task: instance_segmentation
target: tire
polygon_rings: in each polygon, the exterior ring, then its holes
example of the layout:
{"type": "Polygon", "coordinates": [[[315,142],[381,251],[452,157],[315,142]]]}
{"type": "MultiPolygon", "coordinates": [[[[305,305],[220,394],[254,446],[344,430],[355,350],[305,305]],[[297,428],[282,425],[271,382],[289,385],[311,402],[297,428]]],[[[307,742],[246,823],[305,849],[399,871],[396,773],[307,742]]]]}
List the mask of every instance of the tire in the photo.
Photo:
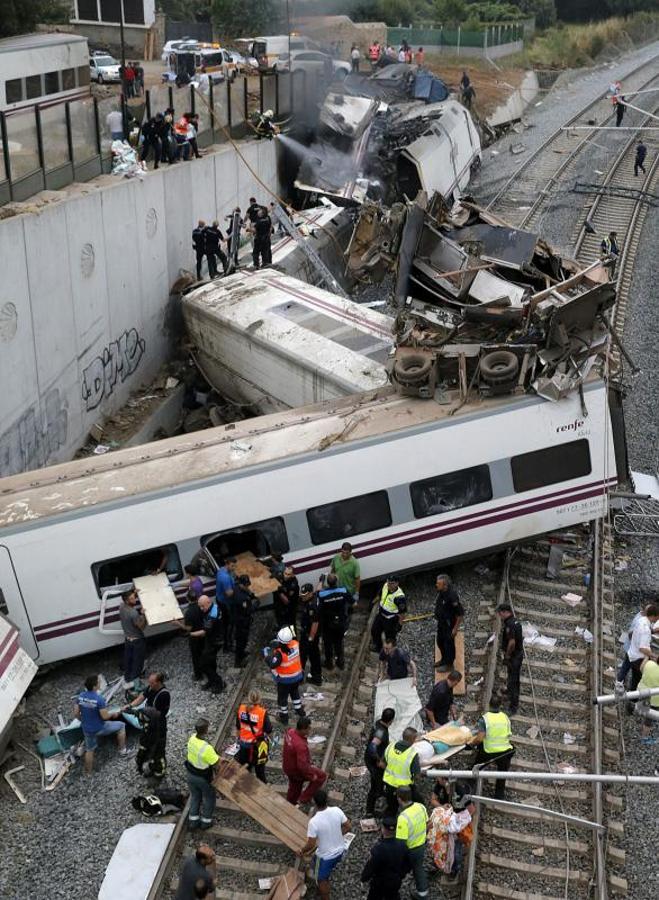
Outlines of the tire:
{"type": "Polygon", "coordinates": [[[408,354],[395,362],[394,367],[394,374],[395,378],[400,384],[413,386],[424,382],[430,373],[433,365],[433,359],[428,356],[420,354],[408,354]]]}
{"type": "Polygon", "coordinates": [[[499,350],[487,354],[481,359],[480,366],[481,375],[484,380],[492,384],[500,384],[511,380],[517,376],[519,369],[519,364],[518,359],[515,354],[509,351],[499,350]]]}

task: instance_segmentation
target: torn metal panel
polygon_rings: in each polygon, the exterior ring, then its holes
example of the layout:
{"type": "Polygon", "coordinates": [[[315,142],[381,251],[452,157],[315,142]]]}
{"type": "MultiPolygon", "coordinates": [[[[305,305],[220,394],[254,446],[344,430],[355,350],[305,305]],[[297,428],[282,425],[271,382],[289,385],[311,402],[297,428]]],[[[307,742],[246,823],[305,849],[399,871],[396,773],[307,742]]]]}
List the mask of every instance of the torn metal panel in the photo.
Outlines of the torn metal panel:
{"type": "Polygon", "coordinates": [[[359,138],[371,123],[383,104],[377,99],[338,93],[329,93],[320,110],[319,119],[321,126],[346,137],[352,140],[359,138]]]}
{"type": "Polygon", "coordinates": [[[425,224],[413,263],[413,271],[432,287],[440,287],[455,299],[465,297],[469,286],[463,273],[470,263],[470,255],[458,245],[432,226],[425,224]]]}
{"type": "Polygon", "coordinates": [[[369,200],[365,200],[355,224],[350,242],[346,251],[347,261],[347,269],[351,277],[361,281],[380,282],[396,262],[401,238],[402,227],[407,215],[405,205],[397,203],[390,208],[384,207],[381,203],[369,200]]]}
{"type": "Polygon", "coordinates": [[[155,625],[169,622],[183,617],[178,601],[169,581],[168,575],[163,572],[157,574],[135,578],[133,582],[139,597],[143,612],[149,625],[155,625]]]}
{"type": "Polygon", "coordinates": [[[487,270],[483,269],[478,271],[469,288],[469,297],[481,303],[497,303],[517,307],[521,307],[525,299],[530,295],[529,287],[517,285],[498,276],[487,270]]]}
{"type": "Polygon", "coordinates": [[[468,243],[478,244],[480,250],[479,254],[481,259],[499,264],[506,267],[521,270],[530,265],[533,259],[538,235],[510,227],[497,227],[481,223],[452,230],[450,234],[451,238],[461,245],[468,243]]]}
{"type": "Polygon", "coordinates": [[[422,232],[424,223],[424,212],[427,205],[427,195],[421,191],[417,196],[415,202],[408,205],[407,216],[402,231],[398,260],[398,267],[396,284],[394,292],[395,304],[400,309],[404,304],[407,296],[410,272],[422,232]]]}

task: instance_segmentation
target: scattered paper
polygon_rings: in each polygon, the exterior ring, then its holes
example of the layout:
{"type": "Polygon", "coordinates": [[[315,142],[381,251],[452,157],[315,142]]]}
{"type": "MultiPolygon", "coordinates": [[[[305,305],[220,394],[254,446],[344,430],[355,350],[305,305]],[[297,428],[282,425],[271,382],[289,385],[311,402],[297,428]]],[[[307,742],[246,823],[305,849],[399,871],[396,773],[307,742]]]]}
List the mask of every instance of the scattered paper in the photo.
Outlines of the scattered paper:
{"type": "Polygon", "coordinates": [[[325,699],[323,692],[317,692],[307,691],[302,695],[305,699],[313,701],[321,701],[325,699]]]}
{"type": "Polygon", "coordinates": [[[229,756],[233,756],[238,753],[239,747],[239,743],[235,742],[228,746],[223,750],[224,754],[229,756]]]}
{"type": "Polygon", "coordinates": [[[563,733],[563,743],[566,745],[570,745],[576,743],[576,737],[568,732],[563,733]]]}
{"type": "Polygon", "coordinates": [[[618,572],[622,572],[627,570],[628,566],[628,562],[624,561],[619,561],[621,562],[616,563],[614,567],[614,571],[618,572]]]}
{"type": "Polygon", "coordinates": [[[166,390],[171,390],[179,384],[179,380],[171,376],[166,379],[165,386],[166,390]]]}
{"type": "Polygon", "coordinates": [[[604,175],[604,172],[600,170],[595,169],[594,172],[596,174],[600,175],[604,175]]]}
{"type": "Polygon", "coordinates": [[[367,774],[368,770],[366,766],[351,766],[348,770],[351,778],[355,778],[362,777],[367,774]]]}
{"type": "Polygon", "coordinates": [[[544,852],[545,852],[543,847],[538,847],[531,850],[532,854],[536,857],[540,857],[544,856],[544,852]]]}
{"type": "Polygon", "coordinates": [[[524,644],[530,646],[550,652],[554,650],[557,642],[557,638],[550,638],[540,634],[536,628],[529,623],[523,623],[523,630],[524,644]]]}
{"type": "Polygon", "coordinates": [[[567,666],[571,668],[577,667],[578,665],[573,659],[569,658],[563,658],[562,662],[567,666]]]}
{"type": "Polygon", "coordinates": [[[93,453],[96,455],[101,455],[109,452],[111,448],[107,445],[99,444],[94,448],[93,453]]]}
{"type": "Polygon", "coordinates": [[[577,606],[582,600],[582,596],[574,593],[569,592],[563,595],[562,595],[561,599],[567,603],[572,607],[577,606]]]}
{"type": "Polygon", "coordinates": [[[344,835],[344,841],[345,849],[348,850],[352,842],[356,837],[355,833],[349,832],[344,835]]]}
{"type": "Polygon", "coordinates": [[[539,729],[536,725],[532,725],[526,730],[526,734],[530,739],[535,740],[541,731],[539,729]]]}
{"type": "Polygon", "coordinates": [[[542,105],[543,101],[539,101],[535,103],[535,107],[538,107],[542,105]]]}
{"type": "Polygon", "coordinates": [[[557,772],[561,772],[563,774],[576,774],[578,771],[577,767],[565,762],[557,765],[556,770],[557,772]]]}
{"type": "Polygon", "coordinates": [[[270,877],[264,878],[258,878],[258,886],[260,890],[267,890],[271,889],[274,885],[274,878],[270,877]]]}
{"type": "Polygon", "coordinates": [[[592,644],[593,640],[593,634],[587,629],[579,626],[575,626],[575,633],[583,638],[587,643],[592,644]]]}
{"type": "Polygon", "coordinates": [[[360,819],[360,827],[362,832],[378,832],[378,824],[375,818],[360,819]]]}
{"type": "Polygon", "coordinates": [[[496,635],[494,633],[492,634],[491,634],[487,641],[487,645],[488,645],[492,644],[495,640],[496,639],[496,635]]]}
{"type": "Polygon", "coordinates": [[[326,736],[317,734],[308,738],[308,744],[323,744],[326,740],[326,736]]]}

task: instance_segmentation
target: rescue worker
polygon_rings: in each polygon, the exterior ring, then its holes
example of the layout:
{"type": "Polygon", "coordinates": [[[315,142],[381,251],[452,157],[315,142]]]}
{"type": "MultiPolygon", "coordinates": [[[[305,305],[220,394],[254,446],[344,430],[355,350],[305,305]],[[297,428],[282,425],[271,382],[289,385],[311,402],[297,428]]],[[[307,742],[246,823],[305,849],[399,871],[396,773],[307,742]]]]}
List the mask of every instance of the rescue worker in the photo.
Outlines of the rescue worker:
{"type": "Polygon", "coordinates": [[[269,753],[269,741],[267,736],[272,732],[272,725],[266,709],[261,703],[261,697],[258,691],[252,690],[249,694],[247,702],[243,702],[238,708],[236,720],[237,738],[239,745],[236,761],[241,765],[246,765],[249,771],[254,771],[257,778],[266,784],[265,767],[269,753]]]}
{"type": "Polygon", "coordinates": [[[270,140],[279,132],[278,128],[273,122],[274,115],[273,111],[269,109],[261,113],[256,113],[253,118],[253,125],[258,139],[264,138],[270,140]]]}
{"type": "Polygon", "coordinates": [[[407,851],[407,861],[414,878],[416,890],[411,892],[411,898],[424,898],[429,896],[427,871],[425,865],[425,859],[428,815],[425,805],[421,802],[414,800],[410,787],[398,787],[397,794],[399,809],[396,827],[396,840],[404,841],[407,851]]]}
{"type": "Polygon", "coordinates": [[[509,604],[499,604],[495,610],[502,622],[501,651],[507,670],[507,694],[509,702],[509,712],[512,716],[517,713],[519,702],[521,668],[524,660],[524,650],[522,624],[515,618],[512,608],[509,604]]]}
{"type": "Polygon", "coordinates": [[[634,164],[634,174],[637,178],[639,169],[646,175],[644,164],[647,154],[647,148],[641,139],[639,139],[636,146],[636,152],[634,164]]]}
{"type": "Polygon", "coordinates": [[[600,246],[603,263],[610,271],[610,279],[614,276],[616,265],[620,250],[617,240],[617,231],[611,231],[608,236],[602,240],[600,246]]]}
{"type": "Polygon", "coordinates": [[[210,722],[206,719],[200,718],[195,725],[195,732],[188,740],[185,767],[187,771],[187,780],[190,793],[190,802],[188,826],[191,831],[197,828],[206,829],[212,827],[216,801],[216,792],[213,786],[214,767],[219,760],[219,756],[207,739],[210,722]]]}
{"type": "Polygon", "coordinates": [[[229,221],[226,233],[228,264],[232,271],[238,268],[238,256],[240,248],[240,238],[241,230],[244,224],[241,215],[240,207],[236,207],[232,213],[227,217],[229,221]]]}
{"type": "Polygon", "coordinates": [[[223,268],[223,275],[226,271],[227,265],[227,258],[222,249],[222,243],[225,239],[219,227],[218,221],[214,220],[212,224],[205,229],[205,250],[208,262],[209,274],[212,279],[218,276],[217,260],[218,256],[223,268]]]}
{"type": "Polygon", "coordinates": [[[382,635],[383,631],[386,638],[395,638],[397,634],[402,628],[401,617],[406,611],[406,599],[404,593],[399,585],[399,579],[397,575],[390,575],[383,586],[379,598],[379,609],[372,626],[371,633],[373,651],[379,654],[383,648],[382,635]]]}
{"type": "Polygon", "coordinates": [[[378,41],[376,39],[369,47],[368,54],[371,67],[371,70],[374,71],[376,67],[380,57],[380,46],[378,41]]]}
{"type": "Polygon", "coordinates": [[[281,723],[288,724],[288,698],[292,700],[295,712],[299,716],[304,716],[305,712],[299,693],[299,685],[303,679],[303,675],[298,642],[295,638],[293,628],[286,626],[279,630],[276,640],[269,646],[263,649],[263,655],[272,672],[274,680],[277,686],[278,718],[281,723]]]}
{"type": "Polygon", "coordinates": [[[204,258],[206,254],[206,225],[205,221],[200,219],[197,226],[192,233],[192,244],[196,257],[196,268],[197,280],[201,280],[201,271],[204,258]]]}
{"type": "Polygon", "coordinates": [[[325,658],[325,667],[329,670],[333,670],[335,662],[340,671],[344,669],[344,638],[348,620],[348,611],[353,599],[346,588],[339,586],[336,574],[330,573],[327,578],[325,587],[325,575],[321,576],[318,588],[318,600],[325,658]]]}
{"type": "Polygon", "coordinates": [[[273,593],[275,621],[279,627],[288,626],[295,627],[297,619],[297,611],[300,591],[298,581],[296,577],[292,566],[288,565],[284,567],[282,575],[281,584],[278,590],[273,593]]]}
{"type": "Polygon", "coordinates": [[[421,770],[417,750],[414,745],[418,735],[417,730],[408,726],[403,732],[401,740],[394,744],[389,743],[384,752],[383,758],[380,763],[380,767],[384,769],[383,780],[384,795],[387,801],[387,811],[392,815],[396,814],[398,807],[396,791],[401,787],[409,787],[416,801],[420,799],[415,789],[415,780],[421,770]]]}
{"type": "MultiPolygon", "coordinates": [[[[222,628],[222,614],[219,605],[206,595],[202,595],[198,601],[198,605],[204,616],[203,623],[204,647],[202,655],[201,668],[208,681],[202,686],[202,690],[210,690],[214,693],[219,693],[223,691],[225,686],[222,678],[217,672],[217,658],[222,628]]],[[[189,637],[195,637],[194,631],[189,637]]]]}
{"type": "Polygon", "coordinates": [[[366,816],[373,816],[375,812],[375,805],[383,791],[383,769],[381,765],[386,750],[389,744],[389,728],[395,717],[395,711],[391,708],[385,708],[380,717],[370,731],[364,754],[364,761],[370,776],[370,786],[366,801],[366,816]]]}
{"type": "Polygon", "coordinates": [[[381,839],[371,848],[370,856],[363,869],[361,876],[361,882],[370,882],[369,891],[366,900],[400,900],[400,888],[406,871],[407,849],[403,842],[396,839],[396,831],[397,819],[392,816],[385,816],[381,823],[381,839]]]}
{"type": "Polygon", "coordinates": [[[246,217],[250,225],[253,226],[257,219],[259,211],[262,209],[262,205],[258,204],[255,197],[249,197],[249,204],[246,210],[246,217]]]}
{"type": "Polygon", "coordinates": [[[253,251],[253,260],[254,268],[257,269],[269,266],[272,262],[271,238],[273,231],[272,221],[265,208],[261,208],[258,212],[257,218],[253,225],[254,234],[253,251]]]}
{"type": "Polygon", "coordinates": [[[300,653],[302,669],[304,673],[307,661],[310,663],[310,671],[306,679],[317,686],[322,685],[322,676],[320,650],[320,614],[317,596],[311,584],[307,583],[301,587],[299,599],[301,604],[300,627],[300,653]]]}
{"type": "MultiPolygon", "coordinates": [[[[489,704],[489,711],[483,714],[477,723],[477,732],[468,743],[479,745],[474,762],[475,765],[488,765],[494,762],[498,771],[508,771],[515,751],[510,740],[512,732],[511,724],[507,714],[501,710],[501,701],[499,695],[493,694],[489,704]]],[[[496,779],[494,795],[496,799],[504,799],[505,793],[505,779],[496,779]]]]}
{"type": "Polygon", "coordinates": [[[250,589],[251,581],[248,575],[244,574],[238,577],[234,588],[232,613],[234,618],[235,640],[235,665],[237,669],[243,665],[247,657],[246,652],[254,611],[259,605],[259,601],[250,589]]]}
{"type": "Polygon", "coordinates": [[[308,743],[311,726],[311,720],[303,714],[297,721],[296,728],[288,728],[285,734],[283,749],[282,769],[288,780],[287,801],[294,805],[301,805],[309,803],[316,793],[327,781],[328,775],[320,768],[312,765],[308,743]],[[304,782],[309,782],[304,790],[304,782]]]}
{"type": "Polygon", "coordinates": [[[436,640],[437,646],[441,653],[441,662],[436,666],[440,672],[449,672],[453,667],[456,653],[455,644],[455,637],[464,618],[464,610],[457,593],[452,586],[449,576],[445,574],[439,574],[436,579],[436,595],[434,615],[437,621],[437,631],[436,640]]]}
{"type": "Polygon", "coordinates": [[[166,762],[167,720],[170,711],[171,699],[170,691],[165,685],[166,675],[162,672],[151,672],[148,676],[146,690],[138,695],[124,710],[133,711],[144,703],[144,709],[138,712],[143,728],[139,744],[136,762],[139,774],[143,774],[143,767],[148,761],[150,769],[149,774],[159,779],[165,775],[166,762]]]}

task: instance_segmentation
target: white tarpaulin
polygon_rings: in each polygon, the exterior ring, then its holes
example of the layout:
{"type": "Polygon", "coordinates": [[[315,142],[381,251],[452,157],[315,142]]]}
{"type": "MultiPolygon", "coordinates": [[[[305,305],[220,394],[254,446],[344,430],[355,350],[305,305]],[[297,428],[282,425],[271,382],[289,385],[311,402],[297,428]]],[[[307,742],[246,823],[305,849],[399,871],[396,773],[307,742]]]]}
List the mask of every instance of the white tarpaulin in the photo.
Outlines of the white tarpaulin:
{"type": "Polygon", "coordinates": [[[161,572],[160,574],[135,578],[133,582],[138,594],[146,620],[149,625],[155,625],[170,622],[175,619],[183,618],[177,599],[166,574],[161,572]]]}
{"type": "Polygon", "coordinates": [[[105,876],[98,895],[98,900],[146,900],[161,862],[167,849],[170,838],[175,828],[175,824],[149,824],[143,823],[131,827],[123,831],[108,865],[105,876]]]}
{"type": "Polygon", "coordinates": [[[404,729],[411,726],[420,731],[424,730],[420,714],[422,706],[418,693],[412,682],[412,677],[403,679],[387,680],[377,683],[376,688],[374,710],[374,722],[379,719],[384,709],[389,707],[395,709],[395,719],[389,727],[389,734],[391,743],[400,740],[404,729]]]}

